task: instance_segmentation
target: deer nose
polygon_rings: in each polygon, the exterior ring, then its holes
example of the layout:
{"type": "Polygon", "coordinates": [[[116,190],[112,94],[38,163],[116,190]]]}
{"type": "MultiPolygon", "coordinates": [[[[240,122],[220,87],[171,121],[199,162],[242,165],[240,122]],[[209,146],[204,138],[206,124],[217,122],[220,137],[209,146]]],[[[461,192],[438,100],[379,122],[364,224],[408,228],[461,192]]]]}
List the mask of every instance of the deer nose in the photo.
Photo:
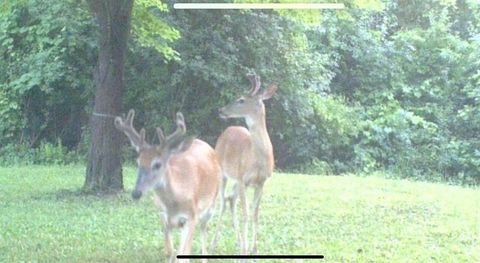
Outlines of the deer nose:
{"type": "Polygon", "coordinates": [[[228,118],[227,117],[224,112],[224,109],[226,108],[220,108],[218,109],[218,113],[220,117],[220,118],[224,119],[228,118]]]}
{"type": "Polygon", "coordinates": [[[136,200],[137,200],[142,196],[142,192],[137,190],[136,190],[132,192],[132,198],[136,200]]]}

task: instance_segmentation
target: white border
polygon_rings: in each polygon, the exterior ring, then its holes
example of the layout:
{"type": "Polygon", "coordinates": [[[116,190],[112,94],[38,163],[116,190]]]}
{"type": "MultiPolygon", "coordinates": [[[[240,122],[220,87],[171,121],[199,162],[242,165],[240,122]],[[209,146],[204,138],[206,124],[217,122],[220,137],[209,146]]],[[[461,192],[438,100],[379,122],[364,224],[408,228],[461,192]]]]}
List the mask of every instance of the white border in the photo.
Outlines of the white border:
{"type": "Polygon", "coordinates": [[[175,3],[173,7],[176,9],[341,9],[345,8],[344,3],[175,3]]]}

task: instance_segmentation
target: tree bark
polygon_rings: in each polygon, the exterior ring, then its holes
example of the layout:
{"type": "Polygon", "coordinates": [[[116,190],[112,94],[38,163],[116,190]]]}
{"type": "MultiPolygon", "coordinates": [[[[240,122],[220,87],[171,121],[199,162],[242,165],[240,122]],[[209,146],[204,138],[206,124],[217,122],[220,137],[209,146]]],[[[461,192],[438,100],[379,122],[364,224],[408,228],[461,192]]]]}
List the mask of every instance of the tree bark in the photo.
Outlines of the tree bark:
{"type": "Polygon", "coordinates": [[[121,163],[121,134],[115,128],[112,116],[120,116],[124,79],[124,68],[127,44],[131,23],[131,17],[133,5],[133,0],[89,0],[90,7],[97,20],[99,27],[99,44],[98,63],[94,78],[96,86],[94,104],[94,114],[90,119],[91,131],[91,143],[84,186],[84,190],[91,192],[123,191],[123,179],[121,163]]]}

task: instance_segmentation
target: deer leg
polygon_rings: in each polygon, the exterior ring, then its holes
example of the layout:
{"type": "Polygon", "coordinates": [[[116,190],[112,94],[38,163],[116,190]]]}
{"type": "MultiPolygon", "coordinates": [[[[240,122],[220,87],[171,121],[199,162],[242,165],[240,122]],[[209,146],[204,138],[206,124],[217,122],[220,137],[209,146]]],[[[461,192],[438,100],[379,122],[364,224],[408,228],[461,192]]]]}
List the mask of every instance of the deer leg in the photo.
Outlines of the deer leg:
{"type": "Polygon", "coordinates": [[[174,255],[173,250],[173,244],[171,236],[172,229],[172,225],[169,223],[168,218],[165,214],[163,222],[164,226],[163,228],[164,236],[164,250],[165,256],[168,262],[173,262],[174,257],[172,256],[174,255]]]}
{"type": "Polygon", "coordinates": [[[244,183],[243,182],[239,182],[238,184],[237,182],[238,188],[238,193],[240,198],[240,202],[242,210],[241,225],[240,242],[240,246],[241,254],[245,255],[247,252],[248,245],[247,245],[248,219],[248,209],[246,199],[246,187],[244,183]]]}
{"type": "Polygon", "coordinates": [[[234,184],[233,191],[226,199],[229,201],[230,207],[232,214],[235,212],[236,206],[236,200],[238,196],[239,189],[239,183],[237,182],[234,184]]]}
{"type": "Polygon", "coordinates": [[[233,188],[233,193],[226,199],[229,201],[232,215],[232,219],[234,230],[236,237],[237,245],[240,249],[241,244],[240,243],[240,233],[239,226],[237,218],[237,212],[236,214],[237,206],[236,208],[237,203],[236,201],[238,194],[239,190],[238,189],[239,184],[240,183],[236,182],[233,188]]]}
{"type": "Polygon", "coordinates": [[[221,193],[220,200],[220,209],[221,209],[219,217],[217,226],[215,231],[213,240],[211,245],[211,249],[215,249],[217,244],[218,239],[218,235],[223,225],[222,219],[225,209],[226,205],[225,204],[226,201],[225,196],[225,191],[227,182],[227,178],[228,177],[224,176],[222,182],[221,190],[220,195],[221,193]]]}
{"type": "MultiPolygon", "coordinates": [[[[207,240],[208,232],[208,222],[210,219],[212,215],[211,211],[208,211],[206,215],[201,219],[201,229],[202,233],[201,237],[202,249],[202,255],[207,255],[207,246],[208,238],[207,240]]],[[[207,259],[202,259],[202,263],[206,263],[207,261],[207,259]]]]}
{"type": "Polygon", "coordinates": [[[253,221],[253,240],[251,252],[253,255],[257,254],[257,241],[258,221],[259,208],[263,190],[263,185],[259,186],[260,187],[255,188],[253,204],[252,223],[253,221]]]}
{"type": "MultiPolygon", "coordinates": [[[[181,232],[181,239],[180,246],[178,251],[180,251],[178,253],[182,255],[189,255],[191,254],[191,250],[193,239],[194,232],[196,224],[196,218],[189,218],[185,224],[183,226],[181,232]]],[[[178,262],[188,263],[190,259],[182,259],[178,262]]]]}

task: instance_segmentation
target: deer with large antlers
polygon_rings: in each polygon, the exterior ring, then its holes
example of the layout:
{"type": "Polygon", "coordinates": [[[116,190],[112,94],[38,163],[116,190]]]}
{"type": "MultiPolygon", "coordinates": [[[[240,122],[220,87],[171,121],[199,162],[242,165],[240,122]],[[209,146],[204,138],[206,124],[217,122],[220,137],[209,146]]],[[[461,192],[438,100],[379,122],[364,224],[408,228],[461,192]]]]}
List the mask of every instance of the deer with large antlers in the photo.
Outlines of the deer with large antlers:
{"type": "MultiPolygon", "coordinates": [[[[253,227],[253,238],[252,242],[251,253],[257,254],[257,236],[259,207],[265,181],[271,176],[274,168],[274,160],[272,144],[269,137],[266,124],[265,107],[263,101],[271,98],[277,89],[277,85],[270,85],[263,91],[259,93],[261,84],[259,76],[253,75],[247,75],[251,83],[251,89],[247,95],[241,97],[232,103],[220,109],[219,112],[221,118],[244,118],[246,122],[248,129],[240,126],[230,126],[221,134],[217,141],[215,149],[217,153],[222,169],[223,177],[223,181],[221,193],[221,205],[220,222],[225,208],[225,201],[228,200],[231,207],[235,230],[242,255],[247,253],[248,211],[246,196],[246,187],[254,187],[254,194],[252,215],[253,227]],[[225,196],[225,190],[227,178],[233,179],[235,183],[233,194],[228,197],[225,196]],[[236,200],[239,196],[243,214],[241,218],[241,230],[239,230],[238,222],[236,216],[236,200]]],[[[219,229],[218,227],[214,238],[213,245],[215,246],[219,229]]]]}
{"type": "Polygon", "coordinates": [[[169,262],[174,261],[173,244],[171,234],[173,228],[177,227],[181,228],[181,242],[177,254],[190,255],[195,227],[200,221],[202,235],[202,254],[206,254],[207,230],[207,224],[212,215],[215,201],[222,179],[220,166],[214,149],[204,141],[185,136],[186,128],[183,115],[177,112],[176,119],[177,130],[166,138],[160,128],[156,128],[160,145],[150,145],[145,140],[145,130],[142,128],[139,134],[133,126],[134,110],[130,110],[126,118],[116,117],[114,123],[117,129],[123,132],[129,139],[132,145],[138,153],[138,175],[135,187],[132,193],[133,199],[138,199],[151,190],[155,191],[154,201],[164,212],[165,253],[169,262]]]}

